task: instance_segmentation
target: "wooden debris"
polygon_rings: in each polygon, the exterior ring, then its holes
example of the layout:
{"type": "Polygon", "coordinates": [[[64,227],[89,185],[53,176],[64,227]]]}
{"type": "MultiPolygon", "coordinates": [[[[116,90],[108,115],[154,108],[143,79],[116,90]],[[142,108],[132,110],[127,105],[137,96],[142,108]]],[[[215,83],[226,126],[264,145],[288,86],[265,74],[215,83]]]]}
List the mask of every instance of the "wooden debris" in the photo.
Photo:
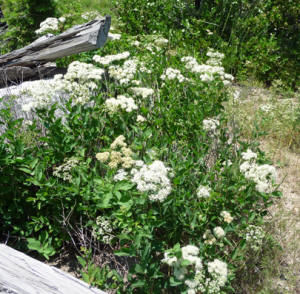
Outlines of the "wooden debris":
{"type": "Polygon", "coordinates": [[[44,294],[106,294],[106,293],[95,288],[91,288],[88,284],[54,267],[45,264],[9,247],[3,244],[0,244],[0,293],[21,294],[31,294],[35,293],[44,294]]]}
{"type": "Polygon", "coordinates": [[[62,57],[99,48],[103,46],[107,39],[109,28],[110,28],[111,20],[110,16],[106,16],[104,19],[98,20],[94,20],[85,24],[75,26],[59,35],[46,38],[40,38],[29,45],[25,47],[0,56],[0,67],[5,68],[15,66],[32,67],[52,61],[62,57]]]}

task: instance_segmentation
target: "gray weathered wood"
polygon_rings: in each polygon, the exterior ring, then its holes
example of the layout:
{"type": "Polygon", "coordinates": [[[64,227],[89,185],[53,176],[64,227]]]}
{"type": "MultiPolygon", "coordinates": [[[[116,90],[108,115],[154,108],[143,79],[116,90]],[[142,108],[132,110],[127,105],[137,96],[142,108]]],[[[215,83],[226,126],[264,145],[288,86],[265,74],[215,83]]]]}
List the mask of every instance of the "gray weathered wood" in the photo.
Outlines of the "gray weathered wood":
{"type": "Polygon", "coordinates": [[[105,292],[94,288],[90,288],[89,285],[54,267],[47,265],[32,258],[3,244],[0,244],[0,293],[23,294],[101,294],[105,294],[105,292]]]}
{"type": "Polygon", "coordinates": [[[103,46],[107,39],[109,29],[110,29],[111,20],[110,16],[106,16],[104,19],[94,20],[84,24],[75,26],[59,35],[46,38],[40,38],[29,45],[25,47],[6,54],[1,56],[0,57],[0,68],[5,68],[14,66],[31,67],[53,61],[62,57],[99,48],[103,46]]]}
{"type": "Polygon", "coordinates": [[[30,79],[31,80],[48,78],[52,77],[56,74],[65,74],[67,70],[68,69],[62,68],[58,68],[54,66],[40,66],[32,68],[28,67],[18,66],[12,66],[14,67],[0,68],[0,88],[7,87],[14,84],[18,84],[30,79]]]}

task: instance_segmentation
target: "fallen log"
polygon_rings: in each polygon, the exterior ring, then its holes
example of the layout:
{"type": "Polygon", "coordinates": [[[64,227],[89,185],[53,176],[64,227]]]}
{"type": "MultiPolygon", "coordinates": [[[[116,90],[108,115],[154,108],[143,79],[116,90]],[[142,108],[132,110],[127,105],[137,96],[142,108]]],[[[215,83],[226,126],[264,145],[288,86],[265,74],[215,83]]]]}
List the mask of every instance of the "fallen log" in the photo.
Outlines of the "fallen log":
{"type": "Polygon", "coordinates": [[[5,68],[15,66],[30,67],[34,67],[38,65],[53,61],[59,58],[95,49],[102,47],[107,40],[108,32],[110,28],[111,20],[111,16],[107,16],[103,19],[95,20],[81,25],[77,25],[59,35],[46,38],[40,38],[29,45],[25,47],[6,54],[1,56],[0,57],[0,68],[5,68]]]}
{"type": "Polygon", "coordinates": [[[34,293],[45,294],[104,294],[106,293],[98,289],[92,288],[84,282],[75,278],[72,276],[54,267],[45,264],[9,247],[3,244],[0,244],[0,293],[23,294],[30,294],[34,293]]]}
{"type": "Polygon", "coordinates": [[[22,83],[23,81],[30,80],[43,79],[52,77],[56,74],[65,74],[67,70],[68,69],[62,68],[58,68],[54,66],[40,66],[32,68],[28,67],[16,66],[12,66],[14,67],[10,67],[2,69],[0,67],[0,88],[9,86],[10,85],[14,85],[22,83]]]}

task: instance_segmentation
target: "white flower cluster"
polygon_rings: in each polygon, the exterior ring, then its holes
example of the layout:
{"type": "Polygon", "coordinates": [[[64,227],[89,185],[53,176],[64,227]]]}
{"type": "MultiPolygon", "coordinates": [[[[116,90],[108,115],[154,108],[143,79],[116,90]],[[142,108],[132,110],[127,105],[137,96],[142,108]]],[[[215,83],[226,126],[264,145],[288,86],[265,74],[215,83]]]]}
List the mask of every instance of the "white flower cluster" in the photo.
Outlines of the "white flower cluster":
{"type": "Polygon", "coordinates": [[[169,42],[167,39],[161,37],[159,38],[158,38],[154,40],[154,44],[159,47],[163,47],[167,45],[169,42]]]}
{"type": "Polygon", "coordinates": [[[251,159],[255,159],[257,158],[257,154],[250,149],[248,148],[246,152],[242,152],[242,159],[248,161],[253,160],[251,159]]]}
{"type": "Polygon", "coordinates": [[[102,57],[98,55],[94,55],[93,58],[94,61],[103,65],[107,65],[115,61],[117,61],[121,60],[126,59],[130,56],[130,52],[126,51],[125,52],[114,55],[109,55],[102,57]]]}
{"type": "Polygon", "coordinates": [[[25,95],[30,96],[31,99],[27,99],[22,105],[22,111],[26,112],[30,112],[32,109],[39,108],[45,108],[51,104],[51,103],[56,101],[56,96],[53,90],[55,86],[55,84],[50,80],[38,80],[40,81],[36,81],[32,82],[26,86],[21,90],[21,94],[25,95]]]}
{"type": "Polygon", "coordinates": [[[223,216],[224,221],[229,224],[230,223],[233,221],[233,218],[230,213],[226,211],[222,211],[220,215],[221,215],[222,218],[223,216]]]}
{"type": "MultiPolygon", "coordinates": [[[[123,135],[119,135],[113,142],[110,146],[110,151],[101,152],[96,154],[96,157],[100,162],[105,163],[109,161],[108,166],[111,168],[117,168],[120,164],[124,168],[131,168],[134,164],[135,162],[132,157],[133,153],[131,149],[127,147],[127,143],[125,142],[125,138],[123,135]]],[[[115,179],[116,181],[125,179],[127,175],[127,173],[121,170],[119,170],[117,174],[115,179]]]]}
{"type": "Polygon", "coordinates": [[[208,288],[208,293],[219,293],[222,286],[223,287],[224,286],[227,280],[228,273],[227,264],[217,259],[214,259],[214,261],[207,264],[208,271],[212,277],[212,279],[207,279],[206,281],[208,288]]]}
{"type": "Polygon", "coordinates": [[[222,60],[224,59],[225,55],[222,53],[220,53],[211,49],[210,48],[206,55],[209,57],[210,57],[207,62],[207,64],[215,66],[221,66],[222,64],[222,60]]]}
{"type": "Polygon", "coordinates": [[[110,244],[111,240],[113,239],[114,235],[112,235],[113,229],[113,227],[110,221],[106,218],[102,216],[98,216],[96,219],[96,223],[93,227],[92,233],[93,237],[105,243],[106,244],[110,244]]]}
{"type": "Polygon", "coordinates": [[[148,97],[153,95],[154,94],[154,90],[150,88],[140,87],[133,87],[129,89],[137,96],[142,96],[143,100],[144,99],[148,97]]]}
{"type": "Polygon", "coordinates": [[[97,88],[99,86],[93,81],[98,81],[102,79],[105,70],[97,68],[91,64],[89,64],[77,61],[74,61],[69,65],[67,73],[64,76],[60,74],[55,76],[53,80],[54,91],[59,91],[63,93],[69,94],[73,100],[73,104],[85,104],[90,101],[90,97],[97,88]]]}
{"type": "Polygon", "coordinates": [[[183,281],[187,287],[187,292],[185,293],[192,294],[201,293],[218,294],[227,281],[228,270],[227,269],[227,264],[217,259],[207,264],[207,272],[211,275],[206,279],[204,267],[202,261],[200,257],[198,257],[199,252],[199,248],[195,246],[191,245],[186,246],[181,248],[182,255],[180,259],[168,252],[164,252],[164,259],[162,259],[162,263],[164,263],[174,268],[174,275],[177,280],[183,281]],[[183,261],[189,261],[189,264],[183,263],[183,261]]]}
{"type": "Polygon", "coordinates": [[[72,157],[70,158],[65,160],[63,164],[59,166],[54,168],[54,170],[53,175],[57,177],[61,178],[65,181],[71,182],[72,181],[72,177],[71,173],[72,169],[78,166],[79,162],[80,162],[78,158],[72,157]]]}
{"type": "Polygon", "coordinates": [[[197,189],[197,197],[200,198],[206,198],[210,197],[211,188],[207,186],[200,185],[197,189]]]}
{"type": "Polygon", "coordinates": [[[140,123],[147,121],[146,120],[146,118],[141,115],[137,115],[137,122],[140,123]]]}
{"type": "Polygon", "coordinates": [[[134,99],[130,97],[127,97],[123,95],[118,95],[117,98],[110,98],[105,101],[105,105],[108,110],[110,113],[114,113],[118,111],[119,107],[127,112],[131,112],[134,110],[138,109],[137,105],[135,103],[134,99]]]}
{"type": "Polygon", "coordinates": [[[248,149],[247,152],[242,153],[242,157],[245,161],[240,165],[240,171],[244,174],[246,178],[255,182],[256,184],[256,190],[262,193],[271,193],[273,190],[273,182],[275,182],[277,174],[275,167],[267,164],[260,165],[256,163],[255,159],[257,158],[257,154],[248,149]]]}
{"type": "Polygon", "coordinates": [[[114,33],[110,33],[109,31],[108,36],[108,40],[115,41],[116,40],[120,40],[121,38],[121,34],[114,33]]]}
{"type": "Polygon", "coordinates": [[[207,119],[203,120],[203,126],[204,130],[205,130],[210,133],[212,134],[216,134],[217,133],[217,129],[220,123],[218,123],[220,122],[216,119],[209,118],[211,119],[207,119]]]}
{"type": "Polygon", "coordinates": [[[178,69],[171,68],[167,68],[164,73],[164,74],[161,75],[161,79],[164,80],[175,80],[175,79],[179,81],[179,82],[183,82],[187,80],[181,73],[178,69]]]}
{"type": "Polygon", "coordinates": [[[222,228],[218,226],[219,227],[215,227],[213,230],[214,235],[219,239],[220,239],[224,237],[225,237],[225,232],[222,228]]]}
{"type": "Polygon", "coordinates": [[[211,245],[212,245],[217,241],[215,237],[210,229],[207,229],[203,235],[203,237],[204,241],[205,239],[204,244],[211,245]]]}
{"type": "Polygon", "coordinates": [[[131,181],[137,185],[137,189],[142,192],[150,192],[149,199],[152,201],[156,201],[163,202],[171,192],[172,189],[170,180],[167,175],[170,173],[170,169],[165,166],[163,162],[156,160],[151,165],[147,165],[142,161],[138,161],[135,168],[130,171],[132,176],[131,181]]]}
{"type": "Polygon", "coordinates": [[[30,83],[30,85],[22,90],[22,93],[30,95],[32,99],[29,102],[22,105],[22,111],[28,112],[33,108],[46,108],[66,95],[72,97],[73,104],[85,104],[90,101],[90,97],[97,88],[99,86],[93,81],[97,81],[101,80],[105,70],[94,67],[92,64],[75,61],[69,65],[67,72],[64,76],[60,74],[54,76],[53,80],[41,80],[34,83],[30,83]]]}
{"type": "Polygon", "coordinates": [[[234,79],[233,75],[227,74],[225,73],[224,69],[221,65],[224,55],[218,52],[210,51],[206,54],[211,57],[207,62],[206,64],[198,64],[197,60],[193,57],[189,56],[181,58],[181,61],[185,63],[185,67],[189,70],[194,73],[199,73],[200,75],[200,79],[204,82],[210,82],[214,80],[215,76],[219,76],[222,80],[225,86],[231,83],[234,79]]]}
{"type": "Polygon", "coordinates": [[[137,70],[137,60],[133,59],[131,59],[124,62],[123,66],[116,65],[114,66],[110,66],[108,71],[110,76],[116,80],[122,85],[128,85],[133,78],[137,70]]]}
{"type": "MultiPolygon", "coordinates": [[[[197,274],[199,272],[201,271],[203,267],[202,263],[201,258],[197,256],[199,253],[199,248],[193,245],[188,245],[186,246],[181,248],[182,257],[178,259],[176,256],[170,256],[170,253],[166,252],[164,254],[164,259],[162,259],[162,263],[166,263],[170,266],[174,267],[174,276],[179,280],[184,280],[185,276],[188,272],[187,265],[182,265],[182,261],[186,260],[189,261],[190,265],[193,265],[197,274]]],[[[188,280],[187,284],[191,284],[190,281],[188,280]]]]}
{"type": "Polygon", "coordinates": [[[78,80],[81,82],[85,82],[89,80],[101,80],[104,73],[104,70],[98,68],[91,64],[86,63],[77,61],[74,61],[69,65],[68,70],[64,77],[66,80],[70,80],[70,81],[74,80],[78,80]]]}
{"type": "Polygon", "coordinates": [[[249,243],[251,248],[256,251],[260,249],[264,238],[265,237],[265,233],[262,228],[257,226],[251,225],[249,225],[246,230],[246,241],[249,243]]]}
{"type": "Polygon", "coordinates": [[[35,31],[36,34],[42,34],[49,31],[57,31],[59,27],[59,22],[63,22],[62,23],[66,20],[62,18],[59,18],[59,19],[52,17],[47,18],[42,22],[40,24],[40,28],[35,31]]]}
{"type": "Polygon", "coordinates": [[[121,181],[127,179],[128,173],[123,169],[119,169],[115,175],[114,177],[114,181],[121,181]]]}

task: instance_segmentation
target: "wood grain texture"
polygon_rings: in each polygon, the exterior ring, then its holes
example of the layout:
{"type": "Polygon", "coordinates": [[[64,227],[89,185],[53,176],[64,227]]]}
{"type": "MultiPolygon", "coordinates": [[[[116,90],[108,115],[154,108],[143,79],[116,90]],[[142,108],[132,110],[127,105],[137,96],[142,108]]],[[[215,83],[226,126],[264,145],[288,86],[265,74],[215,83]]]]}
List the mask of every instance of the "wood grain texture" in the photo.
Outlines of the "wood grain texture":
{"type": "Polygon", "coordinates": [[[104,292],[94,288],[90,288],[89,285],[54,267],[42,263],[30,257],[3,244],[0,244],[0,293],[23,294],[107,294],[104,292]]]}
{"type": "Polygon", "coordinates": [[[75,26],[59,35],[50,37],[48,38],[42,37],[25,47],[0,56],[0,68],[5,68],[14,66],[31,67],[53,61],[59,58],[99,48],[103,46],[106,42],[111,22],[111,17],[107,15],[104,19],[94,20],[84,24],[75,26]]]}

